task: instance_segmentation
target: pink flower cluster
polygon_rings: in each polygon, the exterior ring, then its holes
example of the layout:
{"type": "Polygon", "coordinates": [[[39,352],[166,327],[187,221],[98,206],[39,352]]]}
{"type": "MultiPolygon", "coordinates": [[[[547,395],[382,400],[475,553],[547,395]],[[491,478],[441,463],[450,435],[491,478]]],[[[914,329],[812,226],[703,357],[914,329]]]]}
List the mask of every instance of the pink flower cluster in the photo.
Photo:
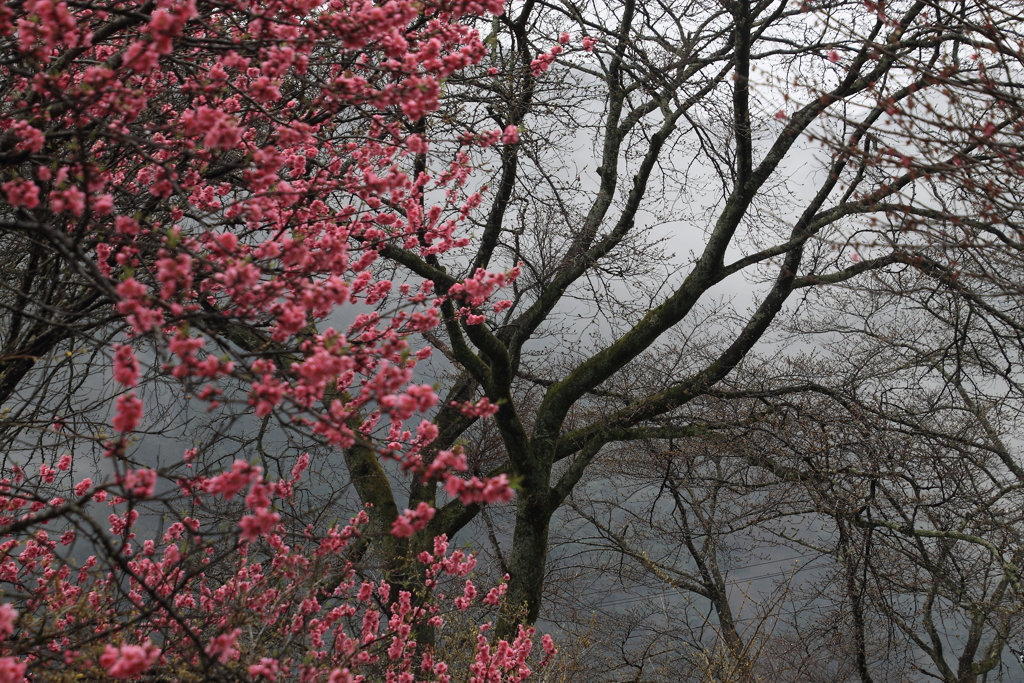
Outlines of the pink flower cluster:
{"type": "Polygon", "coordinates": [[[467,417],[487,417],[492,416],[498,412],[499,406],[491,402],[486,396],[474,403],[470,402],[460,403],[456,402],[452,402],[452,406],[458,409],[461,413],[467,417]]]}
{"type": "MultiPolygon", "coordinates": [[[[205,530],[201,521],[185,516],[154,538],[138,538],[139,511],[131,508],[110,515],[110,533],[123,544],[111,563],[99,563],[94,555],[83,563],[75,576],[47,532],[39,530],[26,540],[9,539],[0,545],[0,558],[17,557],[17,562],[0,560],[0,578],[16,586],[36,585],[32,609],[24,619],[13,604],[0,604],[0,681],[19,683],[29,670],[45,678],[57,661],[22,657],[25,639],[12,639],[19,627],[32,629],[33,641],[61,654],[60,671],[95,676],[97,666],[112,679],[131,679],[145,674],[159,677],[199,661],[217,665],[237,664],[251,676],[274,680],[281,676],[356,681],[366,666],[382,664],[399,680],[416,681],[421,670],[438,682],[450,681],[451,673],[428,649],[420,650],[413,639],[417,624],[442,625],[443,596],[413,604],[409,591],[394,592],[386,580],[356,582],[354,568],[343,560],[347,549],[370,519],[364,510],[345,527],[333,527],[320,537],[311,529],[287,545],[274,522],[249,541],[260,541],[268,555],[262,563],[250,559],[249,544],[243,543],[227,556],[216,550],[216,520],[205,530]],[[122,634],[97,657],[90,650],[90,639],[74,641],[77,605],[88,605],[91,631],[122,634]],[[292,643],[288,654],[273,649],[282,637],[292,643]],[[52,624],[35,620],[43,612],[54,614],[52,624]],[[117,608],[127,599],[129,611],[117,608]],[[350,632],[348,623],[362,624],[350,632]]],[[[289,497],[310,463],[307,454],[298,458],[287,480],[270,482],[259,468],[238,459],[229,470],[209,478],[197,477],[187,485],[201,510],[206,496],[232,500],[246,490],[245,505],[259,516],[267,511],[273,499],[289,497]]],[[[446,536],[434,538],[433,553],[421,552],[428,590],[436,591],[445,580],[460,579],[462,588],[450,604],[464,610],[477,601],[490,608],[498,606],[506,584],[481,591],[467,578],[476,565],[475,557],[460,550],[450,552],[446,536]]],[[[525,665],[501,654],[477,660],[497,683],[523,679],[525,665]]],[[[160,475],[156,470],[126,470],[117,480],[128,495],[147,494],[160,475]]],[[[405,514],[411,526],[430,519],[434,510],[424,504],[405,514]]],[[[44,469],[35,479],[21,474],[23,484],[40,481],[56,470],[44,469]]],[[[458,466],[462,455],[450,454],[441,459],[458,466]]],[[[110,506],[130,505],[130,499],[113,497],[110,506]]],[[[66,544],[75,537],[70,528],[58,542],[66,544]]],[[[500,654],[524,645],[496,645],[500,654]]],[[[90,506],[106,501],[96,489],[90,506]]],[[[76,488],[84,487],[93,483],[84,479],[76,488]]]]}
{"type": "MultiPolygon", "coordinates": [[[[424,153],[430,145],[420,136],[402,136],[400,122],[375,112],[391,112],[396,105],[413,119],[437,108],[441,79],[480,60],[486,51],[477,32],[455,20],[466,13],[504,11],[499,0],[428,3],[394,0],[384,5],[338,2],[315,8],[306,0],[275,1],[259,11],[234,0],[220,4],[199,22],[196,0],[167,0],[152,8],[138,0],[118,9],[140,19],[118,25],[108,13],[52,0],[36,0],[11,11],[9,25],[17,31],[27,77],[19,77],[0,127],[11,133],[18,151],[34,155],[35,177],[9,178],[2,187],[11,206],[38,209],[46,196],[49,222],[95,248],[94,272],[116,284],[116,310],[129,325],[129,336],[149,335],[172,359],[159,369],[184,382],[206,382],[193,393],[214,407],[221,405],[216,380],[228,374],[252,383],[251,404],[260,417],[287,405],[316,414],[301,418],[334,444],[350,444],[357,436],[350,417],[372,403],[383,406],[391,420],[406,420],[411,405],[422,411],[421,399],[405,392],[414,363],[401,336],[441,324],[437,308],[400,313],[391,321],[359,322],[345,334],[323,334],[305,345],[299,367],[282,367],[224,358],[237,350],[212,347],[192,323],[215,314],[226,320],[267,327],[276,342],[293,340],[340,305],[375,304],[391,293],[390,281],[374,282],[371,267],[380,248],[390,240],[432,256],[468,243],[455,232],[482,196],[459,197],[469,175],[469,155],[461,155],[440,177],[409,177],[400,158],[408,152],[424,153]],[[293,75],[311,81],[316,116],[363,107],[372,123],[361,144],[334,140],[329,127],[309,123],[295,100],[283,100],[281,85],[293,75]],[[99,122],[86,147],[69,156],[47,141],[51,131],[76,129],[82,112],[99,122]],[[250,161],[230,182],[204,177],[223,155],[238,152],[250,161]],[[39,113],[26,103],[50,98],[70,103],[65,114],[41,127],[39,113]],[[135,213],[138,202],[153,200],[171,219],[162,225],[135,213]],[[57,76],[46,71],[45,63],[72,47],[78,50],[57,76]],[[326,393],[349,389],[350,399],[314,412],[326,393]],[[230,47],[241,33],[260,47],[244,56],[230,47]],[[424,193],[444,187],[447,203],[424,207],[424,193]],[[194,31],[217,48],[209,52],[195,47],[194,31]],[[195,67],[186,77],[172,66],[182,59],[195,67]],[[173,103],[178,94],[195,100],[180,109],[173,103]],[[171,137],[144,123],[158,118],[171,137]],[[117,151],[131,138],[131,154],[117,151]]],[[[114,345],[113,379],[126,388],[136,387],[142,373],[130,343],[114,345]]],[[[136,430],[142,419],[141,401],[132,394],[119,399],[112,426],[123,435],[136,430]]],[[[515,125],[493,135],[505,145],[519,141],[515,125]]],[[[416,307],[426,302],[425,290],[407,297],[416,307]]]]}
{"type": "Polygon", "coordinates": [[[19,661],[13,657],[0,657],[0,683],[22,683],[25,679],[25,672],[27,668],[27,662],[19,661]]]}
{"type": "Polygon", "coordinates": [[[15,623],[19,614],[10,604],[0,604],[0,641],[14,633],[15,623]]]}
{"type": "Polygon", "coordinates": [[[408,538],[424,528],[430,521],[434,517],[436,510],[425,502],[420,502],[415,510],[406,509],[393,523],[391,531],[392,535],[401,538],[408,538]]]}
{"type": "Polygon", "coordinates": [[[148,498],[153,495],[157,481],[157,474],[156,470],[149,469],[133,470],[128,469],[122,477],[119,477],[119,482],[124,490],[127,497],[136,498],[148,498]]]}
{"type": "Polygon", "coordinates": [[[510,284],[516,280],[521,272],[521,266],[517,266],[504,273],[496,273],[478,269],[473,275],[462,282],[452,285],[448,291],[448,295],[453,298],[464,302],[472,306],[478,306],[486,300],[497,290],[510,284]]]}
{"type": "MultiPolygon", "coordinates": [[[[569,33],[563,32],[558,36],[557,43],[550,48],[546,53],[540,53],[536,57],[530,64],[531,72],[534,77],[539,77],[549,69],[554,62],[563,52],[565,47],[571,43],[572,39],[569,33]]],[[[592,52],[597,43],[596,39],[590,36],[584,36],[581,41],[582,47],[585,52],[592,52]]]]}
{"type": "MultiPolygon", "coordinates": [[[[341,559],[369,519],[364,511],[344,527],[333,527],[321,538],[307,530],[306,539],[287,544],[274,530],[262,536],[268,555],[262,563],[253,561],[244,543],[231,554],[215,559],[215,546],[204,538],[202,523],[189,517],[171,525],[160,538],[137,539],[138,512],[112,515],[113,532],[126,541],[116,562],[107,565],[90,556],[74,576],[46,532],[39,531],[28,541],[9,540],[0,545],[0,557],[8,557],[21,544],[18,561],[0,564],[3,579],[18,586],[39,579],[30,623],[21,624],[19,611],[9,604],[0,604],[0,682],[21,683],[31,665],[34,675],[44,678],[56,670],[73,675],[96,675],[96,666],[112,679],[132,679],[145,674],[159,678],[195,664],[239,666],[254,679],[296,676],[305,680],[361,680],[360,671],[372,666],[386,668],[389,680],[451,682],[449,667],[414,641],[418,625],[442,626],[444,598],[436,591],[456,579],[462,586],[450,604],[462,611],[477,602],[489,608],[497,607],[506,589],[505,583],[483,591],[468,577],[476,566],[475,557],[460,550],[450,551],[446,536],[435,537],[432,552],[421,552],[417,558],[424,566],[425,586],[435,597],[413,601],[410,591],[394,591],[388,581],[356,580],[355,568],[341,559]],[[124,634],[105,646],[97,662],[88,637],[80,643],[71,638],[79,605],[88,605],[91,631],[124,634]],[[33,640],[62,655],[60,662],[11,654],[25,639],[11,639],[20,626],[32,629],[33,640]],[[51,612],[55,623],[35,622],[38,609],[51,612]],[[290,644],[287,651],[278,651],[275,644],[285,637],[290,644]],[[117,608],[126,598],[133,608],[125,613],[117,608]]],[[[527,661],[531,651],[533,630],[525,629],[514,641],[478,646],[471,673],[486,683],[512,683],[524,680],[532,673],[527,661]]],[[[205,481],[217,497],[237,495],[248,481],[248,505],[264,505],[283,482],[266,482],[257,468],[235,464],[232,470],[205,481]]],[[[550,638],[544,638],[544,666],[555,651],[550,638]]],[[[422,506],[408,516],[427,519],[433,511],[422,506]]]]}
{"type": "MultiPolygon", "coordinates": [[[[530,677],[533,672],[526,663],[532,649],[535,628],[520,626],[516,639],[511,644],[503,640],[492,646],[483,632],[477,636],[477,654],[475,662],[470,667],[471,675],[469,683],[492,683],[504,679],[512,683],[517,683],[530,677]]],[[[545,666],[556,651],[549,637],[545,643],[546,658],[539,665],[545,666]]]]}
{"type": "Polygon", "coordinates": [[[509,502],[514,496],[514,492],[506,475],[500,473],[499,476],[481,479],[475,476],[467,480],[456,476],[448,477],[445,483],[445,488],[449,495],[460,500],[464,505],[475,504],[489,504],[509,502]]]}
{"type": "Polygon", "coordinates": [[[112,678],[119,679],[130,678],[146,672],[160,658],[161,650],[147,640],[143,645],[124,645],[117,647],[108,644],[100,658],[100,664],[112,678]]]}
{"type": "Polygon", "coordinates": [[[134,431],[140,424],[143,412],[143,405],[141,400],[137,398],[134,392],[119,396],[116,402],[116,411],[111,423],[114,428],[119,432],[126,433],[134,431]]]}
{"type": "Polygon", "coordinates": [[[114,380],[126,387],[131,388],[138,384],[140,373],[139,364],[131,345],[114,345],[114,380]]]}

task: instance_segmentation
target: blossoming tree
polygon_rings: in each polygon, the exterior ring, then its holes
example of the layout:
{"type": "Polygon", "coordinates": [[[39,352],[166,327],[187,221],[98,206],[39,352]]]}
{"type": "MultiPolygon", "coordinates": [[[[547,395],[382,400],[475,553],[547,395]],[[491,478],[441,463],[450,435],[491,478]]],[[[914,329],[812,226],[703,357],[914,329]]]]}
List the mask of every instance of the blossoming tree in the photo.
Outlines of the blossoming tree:
{"type": "MultiPolygon", "coordinates": [[[[455,324],[475,324],[487,299],[519,273],[483,271],[439,291],[431,281],[395,285],[374,271],[379,252],[395,242],[427,259],[467,245],[459,227],[481,195],[468,191],[468,155],[428,161],[431,140],[418,122],[437,107],[444,80],[486,54],[483,43],[466,18],[503,12],[498,0],[417,3],[278,0],[256,3],[179,0],[74,3],[34,0],[0,6],[3,84],[0,88],[1,228],[5,268],[21,273],[0,296],[9,321],[0,368],[6,451],[0,501],[0,683],[71,673],[109,678],[354,681],[375,671],[389,680],[449,680],[448,668],[416,634],[444,623],[438,581],[466,578],[475,561],[442,538],[402,562],[418,579],[416,590],[365,574],[358,564],[370,534],[402,540],[423,531],[434,509],[362,511],[347,524],[299,524],[290,517],[311,456],[295,452],[290,474],[275,477],[243,457],[219,469],[202,448],[181,449],[169,463],[150,458],[150,413],[171,396],[180,409],[240,420],[271,418],[324,444],[392,462],[419,481],[442,482],[453,498],[479,505],[512,498],[508,479],[458,476],[466,463],[457,449],[421,457],[439,430],[421,417],[439,401],[431,386],[413,383],[414,368],[431,350],[410,348],[407,336],[439,325],[442,300],[461,301],[455,324]],[[98,369],[111,381],[86,411],[71,390],[54,402],[26,388],[98,369]],[[386,297],[402,304],[385,312],[375,308],[386,297]]],[[[523,680],[533,631],[525,628],[512,643],[479,637],[473,680],[523,680]]],[[[503,584],[482,595],[468,579],[453,608],[498,604],[503,584]]],[[[465,145],[517,144],[514,126],[465,136],[465,145]]],[[[494,413],[487,400],[455,407],[476,417],[494,413]]]]}

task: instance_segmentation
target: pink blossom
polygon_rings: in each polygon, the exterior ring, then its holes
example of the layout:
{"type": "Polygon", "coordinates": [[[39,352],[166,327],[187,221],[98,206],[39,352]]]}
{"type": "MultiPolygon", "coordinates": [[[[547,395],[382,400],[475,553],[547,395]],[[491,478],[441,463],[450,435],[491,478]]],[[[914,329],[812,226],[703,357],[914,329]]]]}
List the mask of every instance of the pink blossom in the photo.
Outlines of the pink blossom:
{"type": "Polygon", "coordinates": [[[124,433],[134,431],[140,423],[143,412],[143,403],[133,392],[129,394],[119,396],[116,403],[116,413],[112,421],[112,426],[118,431],[124,433]]]}
{"type": "Polygon", "coordinates": [[[508,145],[519,143],[519,134],[518,129],[515,125],[510,125],[505,128],[501,138],[501,143],[508,145]]]}
{"type": "Polygon", "coordinates": [[[597,40],[589,36],[585,36],[582,40],[582,44],[583,48],[586,52],[592,52],[597,42],[597,40]]]}
{"type": "Polygon", "coordinates": [[[111,267],[109,262],[110,258],[114,251],[114,247],[107,243],[99,243],[95,245],[96,259],[96,264],[101,273],[106,277],[110,277],[111,271],[111,267]]]}
{"type": "Polygon", "coordinates": [[[262,657],[258,664],[253,664],[248,667],[248,672],[251,678],[262,676],[272,681],[275,681],[279,670],[279,664],[277,660],[269,657],[262,657]]]}
{"type": "Polygon", "coordinates": [[[1,186],[5,193],[9,204],[14,207],[23,207],[30,210],[38,207],[40,203],[40,191],[38,186],[33,181],[21,179],[6,182],[1,186]]]}
{"type": "Polygon", "coordinates": [[[202,486],[204,491],[216,495],[221,495],[224,499],[229,500],[243,488],[262,477],[262,468],[254,466],[243,460],[237,459],[233,464],[232,469],[205,481],[202,486]]]}
{"type": "Polygon", "coordinates": [[[75,485],[74,489],[75,495],[80,497],[84,495],[93,484],[92,480],[90,478],[86,478],[81,481],[75,485]]]}
{"type": "Polygon", "coordinates": [[[304,471],[309,467],[310,457],[308,453],[304,453],[300,455],[292,469],[291,474],[292,483],[298,481],[304,471]]]}
{"type": "Polygon", "coordinates": [[[172,298],[176,293],[189,290],[192,285],[192,258],[186,254],[179,254],[173,258],[169,257],[158,259],[155,264],[157,268],[156,278],[163,285],[160,296],[165,300],[172,298]]]}
{"type": "Polygon", "coordinates": [[[162,652],[148,640],[142,645],[123,645],[116,648],[108,644],[100,658],[100,663],[112,678],[129,678],[145,672],[156,662],[162,652]]]}
{"type": "Polygon", "coordinates": [[[117,305],[117,310],[128,317],[129,323],[139,332],[144,333],[148,332],[161,323],[162,317],[161,312],[150,307],[146,300],[148,295],[148,287],[130,276],[118,285],[117,290],[122,299],[117,305]]]}
{"type": "Polygon", "coordinates": [[[94,198],[91,207],[93,213],[101,216],[110,214],[113,210],[114,206],[114,197],[110,194],[103,194],[94,198]]]}
{"type": "Polygon", "coordinates": [[[487,417],[492,416],[498,412],[499,406],[491,402],[486,396],[475,403],[468,402],[460,404],[456,402],[451,403],[455,407],[467,417],[487,417]]]}
{"type": "Polygon", "coordinates": [[[125,216],[118,216],[115,220],[115,228],[117,232],[127,236],[133,236],[139,233],[139,223],[135,219],[125,216]]]}
{"type": "Polygon", "coordinates": [[[207,148],[225,150],[234,148],[241,140],[242,131],[230,114],[221,109],[217,109],[202,105],[193,110],[186,111],[181,117],[181,122],[186,133],[192,135],[203,134],[203,143],[207,148]]]}
{"type": "Polygon", "coordinates": [[[514,497],[514,493],[505,474],[500,475],[482,480],[475,476],[468,480],[465,480],[453,475],[448,478],[445,484],[446,491],[453,497],[458,497],[463,504],[482,503],[492,504],[498,502],[508,502],[514,497]]]}
{"type": "Polygon", "coordinates": [[[80,216],[84,213],[86,205],[86,194],[76,186],[71,186],[64,190],[53,191],[49,194],[51,210],[55,213],[59,213],[67,211],[76,216],[80,216]]]}
{"type": "Polygon", "coordinates": [[[438,427],[434,424],[424,419],[416,429],[417,437],[422,443],[429,443],[436,439],[439,433],[438,427]]]}
{"type": "Polygon", "coordinates": [[[256,541],[260,536],[264,536],[272,532],[280,520],[280,515],[272,511],[268,508],[257,508],[254,515],[247,515],[242,517],[238,525],[241,530],[240,540],[247,542],[256,541]]]}
{"type": "Polygon", "coordinates": [[[355,679],[348,668],[335,668],[331,673],[328,680],[328,683],[354,683],[355,679]]]}
{"type": "Polygon", "coordinates": [[[457,447],[451,451],[439,451],[435,457],[433,462],[424,470],[423,477],[428,480],[441,476],[446,470],[465,471],[468,467],[464,453],[461,448],[457,447]]]}
{"type": "Polygon", "coordinates": [[[530,63],[531,72],[535,77],[539,76],[548,70],[555,59],[555,55],[548,53],[539,55],[530,63]]]}
{"type": "Polygon", "coordinates": [[[125,490],[127,495],[138,498],[147,498],[152,496],[154,492],[157,479],[157,471],[150,469],[144,469],[140,470],[128,470],[123,477],[121,481],[121,485],[125,490]]]}
{"type": "Polygon", "coordinates": [[[14,633],[15,623],[19,615],[18,611],[14,609],[11,604],[0,604],[0,640],[14,633]]]}
{"type": "Polygon", "coordinates": [[[118,344],[114,346],[114,379],[119,383],[129,388],[137,385],[140,374],[139,364],[131,346],[118,344]]]}
{"type": "Polygon", "coordinates": [[[63,454],[59,460],[58,459],[57,469],[61,471],[66,471],[70,469],[72,462],[72,458],[70,454],[63,454]]]}
{"type": "Polygon", "coordinates": [[[520,270],[518,266],[505,273],[498,272],[494,273],[479,269],[470,277],[461,283],[456,284],[449,288],[448,293],[451,297],[462,300],[472,306],[480,306],[496,290],[510,284],[518,277],[520,270]]]}
{"type": "Polygon", "coordinates": [[[36,153],[42,150],[46,141],[45,135],[39,130],[28,124],[25,120],[15,122],[10,130],[19,140],[16,149],[36,153]]]}
{"type": "Polygon", "coordinates": [[[500,602],[500,600],[507,590],[507,583],[503,583],[498,586],[491,588],[483,599],[483,603],[493,606],[497,606],[500,602]]]}
{"type": "Polygon", "coordinates": [[[415,510],[406,509],[393,523],[391,533],[395,536],[401,538],[407,538],[424,528],[435,515],[436,510],[425,502],[420,502],[415,510]]]}
{"type": "Polygon", "coordinates": [[[248,494],[245,499],[246,506],[251,509],[264,508],[269,507],[271,503],[270,497],[271,491],[271,487],[260,482],[256,482],[252,486],[248,494]]]}
{"type": "Polygon", "coordinates": [[[477,591],[472,581],[467,579],[465,583],[463,594],[461,597],[455,598],[455,606],[462,611],[466,610],[477,595],[477,591]]]}
{"type": "Polygon", "coordinates": [[[241,633],[241,629],[236,628],[231,631],[212,638],[205,649],[205,653],[209,656],[216,659],[220,664],[226,664],[230,661],[237,659],[239,654],[238,650],[234,647],[241,633]]]}
{"type": "Polygon", "coordinates": [[[234,233],[226,232],[214,236],[217,245],[227,253],[233,253],[236,251],[238,244],[238,238],[234,233]]]}
{"type": "Polygon", "coordinates": [[[20,683],[24,680],[24,676],[27,666],[27,662],[19,662],[13,657],[2,657],[0,660],[0,683],[20,683]]]}

